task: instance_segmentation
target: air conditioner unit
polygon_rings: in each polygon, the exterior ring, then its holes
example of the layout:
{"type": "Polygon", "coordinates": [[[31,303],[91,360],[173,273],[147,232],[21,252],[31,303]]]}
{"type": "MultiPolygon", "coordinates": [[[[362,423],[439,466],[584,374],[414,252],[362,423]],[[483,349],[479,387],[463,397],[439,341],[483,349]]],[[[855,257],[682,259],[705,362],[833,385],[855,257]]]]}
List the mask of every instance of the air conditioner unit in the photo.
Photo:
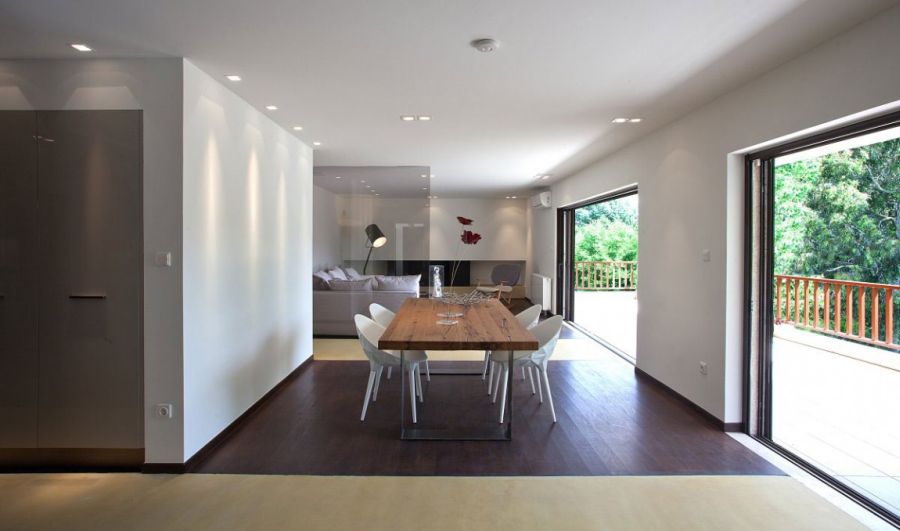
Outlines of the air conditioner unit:
{"type": "Polygon", "coordinates": [[[535,194],[531,198],[531,206],[535,208],[551,208],[551,191],[546,191],[535,194]]]}

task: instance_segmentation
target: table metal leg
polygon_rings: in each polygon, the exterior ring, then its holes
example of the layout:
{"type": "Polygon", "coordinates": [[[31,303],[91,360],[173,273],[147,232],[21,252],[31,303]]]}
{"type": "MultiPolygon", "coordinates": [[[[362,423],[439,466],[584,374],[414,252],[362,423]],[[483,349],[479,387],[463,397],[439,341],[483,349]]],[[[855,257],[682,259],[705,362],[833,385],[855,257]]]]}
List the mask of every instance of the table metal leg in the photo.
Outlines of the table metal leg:
{"type": "Polygon", "coordinates": [[[404,351],[400,350],[400,368],[399,372],[401,375],[400,387],[401,391],[400,404],[400,435],[401,439],[404,439],[406,434],[405,407],[405,391],[406,385],[405,380],[404,359],[404,351]]]}
{"type": "Polygon", "coordinates": [[[514,377],[514,351],[510,350],[508,354],[509,371],[508,369],[507,396],[506,395],[507,409],[506,438],[511,440],[512,434],[513,406],[512,399],[512,392],[514,377]]]}

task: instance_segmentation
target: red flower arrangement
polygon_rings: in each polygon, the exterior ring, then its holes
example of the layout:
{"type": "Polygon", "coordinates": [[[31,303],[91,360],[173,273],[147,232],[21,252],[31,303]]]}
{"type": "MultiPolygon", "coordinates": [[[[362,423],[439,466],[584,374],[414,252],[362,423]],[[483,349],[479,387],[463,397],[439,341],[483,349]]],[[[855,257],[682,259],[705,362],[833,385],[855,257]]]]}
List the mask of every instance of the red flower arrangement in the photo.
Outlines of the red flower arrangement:
{"type": "MultiPolygon", "coordinates": [[[[460,224],[462,228],[460,236],[460,243],[467,245],[475,245],[482,239],[481,235],[465,228],[465,227],[470,226],[475,222],[471,219],[461,216],[457,216],[457,220],[460,224]]],[[[457,272],[461,263],[461,254],[458,241],[457,252],[457,259],[453,265],[451,277],[449,286],[453,286],[457,272]]]]}
{"type": "Polygon", "coordinates": [[[464,230],[461,235],[461,239],[462,243],[469,245],[473,245],[478,243],[478,241],[482,238],[480,234],[476,233],[469,230],[464,230]]]}

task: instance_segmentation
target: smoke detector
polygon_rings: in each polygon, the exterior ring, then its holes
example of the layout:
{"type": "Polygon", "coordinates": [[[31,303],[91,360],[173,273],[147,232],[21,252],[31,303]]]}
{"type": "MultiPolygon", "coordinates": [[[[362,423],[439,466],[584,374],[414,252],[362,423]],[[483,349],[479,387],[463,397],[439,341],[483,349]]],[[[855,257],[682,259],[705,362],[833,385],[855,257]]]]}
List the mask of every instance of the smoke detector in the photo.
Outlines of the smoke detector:
{"type": "Polygon", "coordinates": [[[476,39],[470,43],[471,46],[480,52],[485,53],[489,53],[494,51],[500,47],[500,42],[492,38],[476,39]]]}

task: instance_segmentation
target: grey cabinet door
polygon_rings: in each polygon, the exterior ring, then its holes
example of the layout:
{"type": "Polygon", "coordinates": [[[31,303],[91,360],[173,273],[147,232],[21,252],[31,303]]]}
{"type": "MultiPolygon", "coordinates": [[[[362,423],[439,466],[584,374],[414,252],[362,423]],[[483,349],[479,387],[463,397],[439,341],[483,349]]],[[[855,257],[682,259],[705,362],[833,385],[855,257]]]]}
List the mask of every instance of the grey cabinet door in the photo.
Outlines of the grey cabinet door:
{"type": "Polygon", "coordinates": [[[36,170],[35,113],[31,111],[1,111],[0,116],[0,448],[34,448],[37,444],[37,397],[38,387],[37,312],[37,181],[36,170]]]}
{"type": "Polygon", "coordinates": [[[143,448],[142,331],[141,324],[142,290],[141,115],[139,111],[43,111],[38,113],[39,237],[40,241],[39,340],[40,361],[38,446],[42,448],[143,448]]]}

